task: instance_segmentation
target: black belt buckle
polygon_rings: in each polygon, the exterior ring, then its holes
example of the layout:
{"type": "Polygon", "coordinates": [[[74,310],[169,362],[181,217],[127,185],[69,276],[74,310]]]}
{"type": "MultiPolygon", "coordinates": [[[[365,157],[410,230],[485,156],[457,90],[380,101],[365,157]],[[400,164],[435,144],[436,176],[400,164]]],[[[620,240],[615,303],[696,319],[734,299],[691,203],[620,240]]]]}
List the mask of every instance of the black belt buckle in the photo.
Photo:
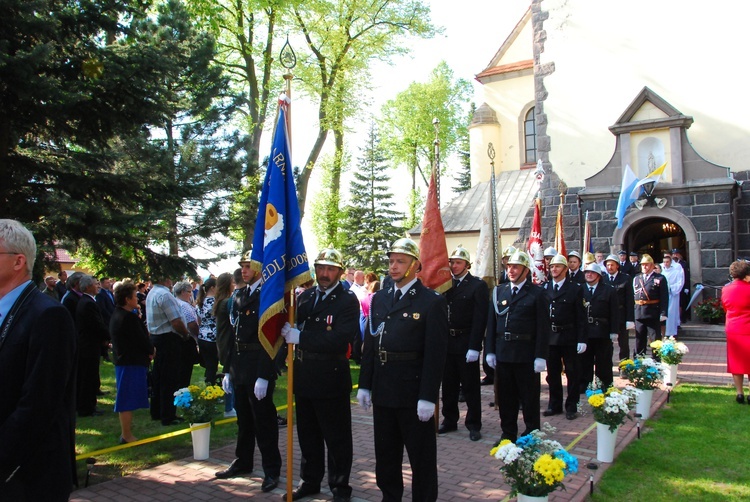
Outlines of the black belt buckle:
{"type": "Polygon", "coordinates": [[[512,340],[511,336],[511,332],[507,332],[507,330],[504,334],[504,341],[510,341],[512,340]]]}
{"type": "Polygon", "coordinates": [[[551,326],[551,331],[557,333],[557,332],[561,330],[559,330],[558,326],[557,326],[553,324],[551,326]]]}
{"type": "Polygon", "coordinates": [[[380,349],[378,352],[379,359],[381,363],[382,364],[387,362],[387,351],[380,349]]]}
{"type": "Polygon", "coordinates": [[[588,317],[587,320],[589,324],[595,324],[595,318],[593,317],[588,317]]]}

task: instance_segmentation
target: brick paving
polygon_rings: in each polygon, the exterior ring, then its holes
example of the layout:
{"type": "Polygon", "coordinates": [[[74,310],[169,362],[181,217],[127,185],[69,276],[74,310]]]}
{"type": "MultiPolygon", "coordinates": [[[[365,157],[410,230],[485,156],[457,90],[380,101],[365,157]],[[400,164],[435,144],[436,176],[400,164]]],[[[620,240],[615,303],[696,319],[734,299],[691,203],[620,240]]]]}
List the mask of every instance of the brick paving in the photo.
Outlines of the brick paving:
{"type": "MultiPolygon", "coordinates": [[[[225,468],[234,457],[234,445],[212,450],[208,461],[195,461],[190,458],[175,461],[120,478],[75,491],[69,499],[74,502],[101,501],[164,501],[237,500],[254,498],[279,501],[285,492],[286,466],[282,466],[280,487],[268,494],[261,493],[262,471],[258,469],[250,476],[224,480],[214,479],[214,472],[225,468]]],[[[492,398],[491,386],[482,388],[483,418],[483,438],[478,442],[471,442],[465,429],[438,437],[439,501],[486,500],[508,500],[509,486],[505,484],[498,469],[499,461],[489,457],[489,450],[500,437],[498,412],[488,405],[492,398]]],[[[564,414],[544,419],[558,429],[552,436],[565,446],[575,443],[570,451],[579,458],[579,473],[565,480],[566,491],[552,492],[549,501],[584,501],[589,491],[589,476],[593,474],[595,483],[609,465],[596,461],[596,432],[592,415],[588,413],[572,421],[565,420],[564,414]],[[598,468],[592,471],[586,467],[593,462],[598,468]]],[[[351,479],[354,501],[376,501],[382,498],[375,483],[371,412],[364,412],[357,406],[352,407],[354,449],[355,453],[351,479]]],[[[726,344],[722,341],[689,341],[690,352],[679,366],[679,381],[731,386],[731,375],[726,373],[726,344]]],[[[637,436],[636,421],[629,421],[619,429],[615,457],[637,436]]],[[[666,390],[656,390],[652,406],[652,419],[658,419],[658,409],[667,402],[666,390]]],[[[404,501],[411,498],[408,458],[404,455],[405,483],[404,501]]],[[[295,438],[294,467],[295,487],[299,479],[299,453],[295,438]]],[[[333,497],[325,485],[318,499],[308,497],[308,501],[329,500],[333,497]]],[[[286,449],[286,429],[281,429],[280,448],[284,456],[286,449]]],[[[547,392],[543,377],[542,408],[546,408],[547,392]]],[[[260,458],[256,451],[255,465],[260,466],[260,458]]]]}

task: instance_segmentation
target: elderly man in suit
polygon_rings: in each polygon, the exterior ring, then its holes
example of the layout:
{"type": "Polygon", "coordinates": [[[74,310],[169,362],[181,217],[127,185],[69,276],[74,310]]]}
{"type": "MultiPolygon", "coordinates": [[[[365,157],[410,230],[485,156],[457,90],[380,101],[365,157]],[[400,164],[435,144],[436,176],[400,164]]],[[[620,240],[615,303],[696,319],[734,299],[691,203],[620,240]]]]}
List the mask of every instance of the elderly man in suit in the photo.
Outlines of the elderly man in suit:
{"type": "Polygon", "coordinates": [[[388,251],[390,286],[374,294],[365,342],[357,399],[363,408],[373,407],[376,472],[376,480],[385,501],[401,500],[403,496],[402,458],[405,446],[412,469],[412,501],[435,501],[438,495],[437,455],[436,438],[433,419],[445,362],[449,332],[446,299],[438,293],[424,286],[415,274],[421,269],[418,246],[410,239],[403,238],[395,241],[388,251]]]}
{"type": "Polygon", "coordinates": [[[488,317],[485,346],[487,362],[496,370],[496,385],[502,433],[501,438],[515,442],[518,436],[518,416],[519,404],[523,407],[524,435],[540,427],[540,396],[541,386],[540,373],[545,370],[549,349],[550,318],[549,313],[550,302],[542,289],[532,284],[530,275],[531,259],[524,251],[516,251],[509,260],[507,270],[510,282],[495,287],[491,298],[488,317]]]}
{"type": "Polygon", "coordinates": [[[0,499],[18,501],[66,502],[76,481],[75,466],[75,369],[76,333],[72,317],[64,306],[39,291],[30,279],[37,251],[34,236],[16,220],[0,220],[0,380],[3,386],[3,397],[0,401],[0,499]]]}
{"type": "Polygon", "coordinates": [[[297,428],[301,454],[301,483],[291,496],[293,500],[319,493],[325,470],[325,456],[324,443],[328,451],[328,484],[336,502],[350,501],[352,489],[349,483],[353,454],[350,396],[352,385],[347,354],[354,335],[359,329],[359,302],[354,291],[356,283],[347,291],[338,280],[344,268],[342,256],[335,248],[321,250],[314,263],[317,287],[308,289],[299,296],[297,312],[297,329],[287,323],[281,332],[288,343],[296,345],[294,391],[297,410],[297,428]]]}
{"type": "Polygon", "coordinates": [[[78,361],[77,384],[77,409],[79,416],[98,416],[104,413],[96,409],[97,399],[97,392],[99,388],[99,365],[102,346],[108,342],[110,337],[108,327],[105,323],[100,308],[95,299],[100,287],[97,279],[89,275],[84,275],[81,279],[79,285],[82,295],[77,305],[76,312],[76,325],[78,332],[78,361]]]}

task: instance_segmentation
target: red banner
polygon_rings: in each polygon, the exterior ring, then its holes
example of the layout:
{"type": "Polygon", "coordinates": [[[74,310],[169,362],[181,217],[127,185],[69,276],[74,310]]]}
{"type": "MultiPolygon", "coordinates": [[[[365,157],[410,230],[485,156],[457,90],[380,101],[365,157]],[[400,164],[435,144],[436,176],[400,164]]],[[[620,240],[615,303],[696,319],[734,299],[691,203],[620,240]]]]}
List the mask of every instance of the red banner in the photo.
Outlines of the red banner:
{"type": "Polygon", "coordinates": [[[419,244],[422,269],[418,276],[424,285],[441,293],[450,288],[452,284],[452,277],[450,272],[445,234],[439,207],[434,169],[429,186],[422,226],[422,231],[419,244]]]}
{"type": "Polygon", "coordinates": [[[543,244],[541,231],[541,198],[536,198],[534,202],[534,214],[532,226],[527,246],[527,251],[532,261],[531,267],[532,279],[535,284],[540,284],[546,281],[546,267],[543,254],[543,244]]]}
{"type": "Polygon", "coordinates": [[[555,238],[554,247],[560,255],[567,257],[567,253],[564,236],[563,219],[563,197],[561,194],[560,206],[559,204],[556,223],[555,238]]]}

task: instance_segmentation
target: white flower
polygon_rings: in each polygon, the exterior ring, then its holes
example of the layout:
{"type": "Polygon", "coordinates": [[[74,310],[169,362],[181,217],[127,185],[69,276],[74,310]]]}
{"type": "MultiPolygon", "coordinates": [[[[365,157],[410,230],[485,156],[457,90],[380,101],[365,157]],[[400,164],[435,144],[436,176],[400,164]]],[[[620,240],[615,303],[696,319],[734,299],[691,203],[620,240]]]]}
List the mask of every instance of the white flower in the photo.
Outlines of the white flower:
{"type": "Polygon", "coordinates": [[[501,460],[506,464],[514,462],[523,452],[522,448],[518,447],[513,443],[508,443],[500,447],[499,447],[495,455],[495,457],[501,460]]]}

